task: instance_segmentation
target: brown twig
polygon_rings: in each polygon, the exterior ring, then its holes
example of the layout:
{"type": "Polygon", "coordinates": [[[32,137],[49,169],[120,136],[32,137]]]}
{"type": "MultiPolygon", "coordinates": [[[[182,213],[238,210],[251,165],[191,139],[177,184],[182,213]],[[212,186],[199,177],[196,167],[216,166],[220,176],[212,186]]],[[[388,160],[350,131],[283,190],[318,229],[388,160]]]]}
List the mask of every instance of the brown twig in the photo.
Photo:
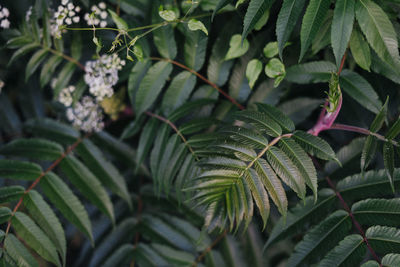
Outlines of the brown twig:
{"type": "Polygon", "coordinates": [[[11,221],[13,217],[18,210],[22,203],[25,196],[33,189],[34,189],[44,176],[51,171],[57,166],[59,165],[61,161],[79,145],[84,139],[88,138],[91,134],[92,133],[88,133],[82,138],[78,138],[77,141],[67,148],[67,150],[57,159],[43,172],[39,175],[29,187],[29,188],[25,190],[23,195],[20,198],[13,210],[10,218],[8,222],[5,234],[6,235],[9,233],[11,225],[11,221]]]}
{"type": "Polygon", "coordinates": [[[235,99],[225,92],[214,83],[212,82],[208,79],[194,70],[176,61],[170,59],[164,58],[154,57],[150,57],[151,60],[164,61],[165,61],[180,67],[190,72],[214,88],[232,103],[238,107],[239,109],[243,110],[246,108],[235,100],[235,99]]]}
{"type": "Polygon", "coordinates": [[[213,248],[227,235],[227,230],[226,230],[218,236],[213,242],[212,244],[205,249],[203,251],[196,259],[194,263],[193,261],[192,267],[197,266],[197,264],[201,262],[201,261],[212,249],[213,248]]]}

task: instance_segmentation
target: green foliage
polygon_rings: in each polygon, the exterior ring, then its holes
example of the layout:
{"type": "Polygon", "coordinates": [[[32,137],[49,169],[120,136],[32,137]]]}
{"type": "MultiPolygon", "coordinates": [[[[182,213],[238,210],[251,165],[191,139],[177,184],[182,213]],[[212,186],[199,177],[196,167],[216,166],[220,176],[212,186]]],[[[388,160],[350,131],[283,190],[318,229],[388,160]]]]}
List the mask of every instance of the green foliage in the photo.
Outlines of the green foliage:
{"type": "MultiPolygon", "coordinates": [[[[11,29],[1,29],[0,37],[0,266],[279,266],[399,266],[400,207],[398,189],[400,184],[399,49],[399,1],[345,0],[315,0],[185,1],[106,0],[103,14],[97,14],[86,0],[78,1],[81,11],[73,10],[81,20],[56,26],[57,17],[48,7],[56,7],[57,2],[37,0],[26,17],[26,2],[5,0],[4,6],[10,10],[11,29]],[[80,114],[99,115],[105,130],[85,133],[71,117],[72,108],[89,95],[95,96],[85,76],[101,74],[88,71],[87,62],[108,54],[129,60],[108,78],[117,78],[111,89],[114,95],[96,99],[99,110],[80,110],[80,114]],[[106,27],[87,24],[85,13],[92,18],[109,16],[106,27]],[[71,106],[61,106],[66,87],[75,87],[71,94],[71,106]],[[53,34],[58,27],[60,36],[53,34]]],[[[7,13],[3,8],[2,27],[7,13]]],[[[98,86],[107,87],[103,80],[98,86]]]]}

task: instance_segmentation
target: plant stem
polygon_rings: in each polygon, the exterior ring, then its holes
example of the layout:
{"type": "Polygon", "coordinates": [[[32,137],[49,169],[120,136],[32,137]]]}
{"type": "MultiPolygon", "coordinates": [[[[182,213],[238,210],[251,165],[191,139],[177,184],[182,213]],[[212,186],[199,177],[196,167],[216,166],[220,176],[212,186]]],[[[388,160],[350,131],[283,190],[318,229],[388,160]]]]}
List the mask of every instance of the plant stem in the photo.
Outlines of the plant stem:
{"type": "Polygon", "coordinates": [[[91,134],[92,133],[88,133],[82,138],[78,138],[75,143],[68,147],[66,151],[47,168],[46,171],[42,172],[35,180],[30,186],[29,188],[25,190],[23,195],[20,198],[17,204],[14,208],[12,212],[11,216],[8,222],[5,234],[7,236],[10,230],[11,225],[11,221],[13,217],[18,210],[22,203],[25,196],[33,189],[34,189],[45,175],[51,171],[60,164],[60,162],[78,146],[84,139],[88,138],[91,134]]]}
{"type": "Polygon", "coordinates": [[[371,131],[367,129],[355,126],[342,124],[334,124],[328,129],[325,130],[340,130],[347,131],[364,134],[365,135],[371,135],[382,141],[386,142],[390,142],[394,145],[396,146],[400,146],[400,144],[397,142],[396,141],[387,139],[383,136],[377,133],[371,131]]]}
{"type": "Polygon", "coordinates": [[[226,230],[218,236],[213,242],[213,243],[204,250],[203,251],[196,259],[194,263],[192,265],[193,267],[198,265],[197,264],[206,256],[206,254],[212,250],[212,248],[216,246],[227,234],[227,230],[226,230]]]}
{"type": "Polygon", "coordinates": [[[151,60],[164,61],[165,61],[180,67],[190,72],[195,75],[202,80],[207,83],[215,89],[225,97],[232,103],[238,107],[239,109],[243,110],[246,108],[235,100],[235,99],[225,92],[214,83],[209,80],[194,70],[176,61],[170,59],[164,58],[154,57],[150,57],[151,60]]]}
{"type": "Polygon", "coordinates": [[[54,54],[62,57],[68,61],[73,63],[78,66],[78,67],[84,71],[86,71],[84,65],[83,65],[77,60],[61,52],[51,48],[42,46],[44,50],[45,49],[46,49],[50,52],[54,54]]]}

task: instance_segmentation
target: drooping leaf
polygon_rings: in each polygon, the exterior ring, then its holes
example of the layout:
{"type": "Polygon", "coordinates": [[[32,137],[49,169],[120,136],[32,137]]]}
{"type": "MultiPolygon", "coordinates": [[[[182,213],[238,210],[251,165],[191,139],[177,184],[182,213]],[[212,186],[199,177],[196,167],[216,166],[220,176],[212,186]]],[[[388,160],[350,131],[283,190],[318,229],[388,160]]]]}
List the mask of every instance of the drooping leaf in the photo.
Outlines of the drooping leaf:
{"type": "Polygon", "coordinates": [[[325,82],[329,81],[330,77],[331,77],[331,73],[336,71],[336,67],[333,63],[326,61],[317,61],[315,62],[311,62],[302,64],[294,65],[290,67],[286,70],[286,79],[290,82],[304,84],[312,83],[325,82]]]}
{"type": "Polygon", "coordinates": [[[64,217],[66,218],[87,236],[88,236],[93,243],[92,229],[90,220],[88,215],[84,207],[80,201],[73,193],[65,183],[57,176],[54,173],[50,172],[40,181],[40,185],[44,192],[44,193],[50,200],[56,208],[60,210],[64,217]]]}
{"type": "Polygon", "coordinates": [[[361,158],[361,170],[362,172],[368,167],[375,155],[375,154],[377,147],[377,140],[374,136],[370,135],[367,138],[362,151],[361,158]]]}
{"type": "Polygon", "coordinates": [[[26,66],[25,82],[26,80],[27,82],[29,78],[36,70],[43,61],[47,55],[48,54],[48,50],[44,49],[40,49],[42,50],[39,50],[31,57],[26,66]]]}
{"type": "Polygon", "coordinates": [[[156,100],[168,77],[172,71],[172,67],[170,63],[162,61],[152,66],[148,71],[146,75],[143,79],[138,89],[135,100],[135,107],[137,115],[138,116],[148,109],[154,102],[156,100]]]}
{"type": "Polygon", "coordinates": [[[283,130],[287,132],[291,132],[294,131],[295,127],[294,123],[293,123],[289,117],[288,117],[281,111],[275,107],[267,104],[258,103],[256,104],[258,109],[258,110],[269,115],[273,120],[281,126],[283,130]]]}
{"type": "Polygon", "coordinates": [[[393,226],[398,226],[398,222],[400,218],[400,199],[396,198],[397,199],[367,199],[357,202],[353,204],[351,210],[355,217],[358,222],[363,225],[378,225],[393,226]]]}
{"type": "Polygon", "coordinates": [[[196,83],[196,77],[191,73],[187,71],[183,71],[174,77],[174,78],[164,94],[163,99],[161,105],[161,109],[163,110],[164,114],[168,115],[169,113],[177,108],[186,102],[194,88],[196,83]]]}
{"type": "Polygon", "coordinates": [[[274,0],[251,0],[248,7],[243,23],[243,31],[241,36],[241,40],[244,40],[247,36],[253,29],[257,23],[264,14],[264,13],[268,11],[272,4],[273,4],[274,0]]]}
{"type": "Polygon", "coordinates": [[[297,244],[294,252],[290,257],[288,261],[288,266],[300,266],[317,258],[323,255],[331,249],[348,234],[352,226],[350,217],[346,211],[338,210],[330,215],[319,224],[306,233],[302,241],[297,244]]]}
{"type": "Polygon", "coordinates": [[[274,170],[277,174],[283,181],[286,184],[293,190],[296,192],[300,199],[304,199],[306,191],[305,186],[305,181],[301,175],[300,175],[299,171],[290,158],[278,148],[272,145],[266,152],[266,156],[268,161],[274,170]]]}
{"type": "Polygon", "coordinates": [[[196,71],[200,70],[204,64],[206,56],[207,45],[208,39],[207,35],[203,34],[202,32],[196,31],[195,32],[184,29],[183,33],[184,33],[185,37],[184,52],[184,58],[186,65],[196,71]]]}
{"type": "Polygon", "coordinates": [[[382,226],[376,225],[378,226],[373,226],[367,229],[365,235],[373,249],[379,253],[396,253],[400,251],[400,229],[393,227],[382,226]]]}
{"type": "Polygon", "coordinates": [[[271,118],[267,115],[261,112],[245,110],[246,111],[237,112],[236,115],[237,119],[242,120],[248,123],[250,123],[256,126],[258,130],[264,131],[268,134],[275,137],[281,135],[282,131],[281,127],[271,118]]]}
{"type": "Polygon", "coordinates": [[[385,142],[383,145],[383,156],[385,169],[387,173],[393,192],[395,191],[394,184],[394,176],[393,178],[394,170],[394,149],[393,144],[389,142],[385,142]]]}
{"type": "Polygon", "coordinates": [[[399,66],[400,62],[397,37],[394,28],[387,15],[378,4],[370,0],[361,0],[356,2],[356,6],[355,10],[358,23],[367,40],[371,46],[379,56],[381,59],[394,67],[399,66]]]}
{"type": "Polygon", "coordinates": [[[0,188],[0,203],[5,203],[14,201],[19,199],[24,192],[25,190],[25,188],[21,186],[2,186],[4,187],[0,188]]]}
{"type": "MultiPolygon", "coordinates": [[[[176,57],[177,53],[177,43],[176,45],[174,30],[171,25],[165,25],[153,32],[154,43],[158,51],[162,57],[167,58],[172,60],[176,57]]],[[[153,2],[152,19],[152,23],[159,23],[164,21],[158,14],[158,8],[163,1],[158,0],[153,2]]]]}
{"type": "Polygon", "coordinates": [[[144,60],[142,61],[136,62],[135,66],[132,68],[129,76],[128,83],[128,91],[129,99],[133,107],[135,107],[136,99],[136,94],[142,81],[150,67],[151,67],[151,62],[148,60],[144,60]]]}
{"type": "Polygon", "coordinates": [[[62,155],[64,151],[62,147],[57,143],[46,140],[46,139],[33,138],[31,139],[17,139],[5,145],[0,148],[0,154],[10,156],[26,157],[31,159],[42,160],[54,161],[62,155]]]}
{"type": "Polygon", "coordinates": [[[370,129],[371,132],[375,133],[380,130],[383,125],[384,121],[385,122],[387,114],[387,110],[389,98],[387,98],[384,105],[382,106],[371,124],[370,129]]]}
{"type": "Polygon", "coordinates": [[[0,207],[0,223],[4,223],[6,222],[11,218],[12,212],[8,207],[0,207]]]}
{"type": "Polygon", "coordinates": [[[262,71],[262,62],[257,59],[252,59],[248,64],[246,68],[246,78],[248,79],[250,88],[253,88],[258,78],[262,71]]]}
{"type": "Polygon", "coordinates": [[[360,235],[354,234],[348,236],[340,242],[338,246],[337,246],[327,254],[323,260],[318,264],[319,267],[345,266],[354,266],[358,265],[364,256],[365,255],[366,247],[365,242],[364,244],[363,239],[360,235]]]}
{"type": "Polygon", "coordinates": [[[195,31],[199,30],[203,32],[204,34],[208,35],[208,31],[204,24],[200,21],[196,19],[191,19],[188,23],[188,27],[191,31],[195,31]]]}
{"type": "Polygon", "coordinates": [[[326,160],[334,160],[338,162],[338,160],[336,157],[335,153],[326,141],[318,137],[302,131],[295,131],[293,137],[293,139],[309,153],[319,158],[326,160]]]}
{"type": "Polygon", "coordinates": [[[275,57],[278,53],[278,43],[276,42],[270,42],[266,44],[266,45],[263,49],[263,53],[265,57],[270,58],[271,58],[275,57]]]}
{"type": "Polygon", "coordinates": [[[364,69],[368,71],[370,71],[371,61],[371,56],[370,49],[368,44],[365,40],[362,34],[358,29],[359,28],[354,28],[350,39],[350,50],[354,59],[359,66],[364,69]]]}
{"type": "Polygon", "coordinates": [[[61,224],[55,214],[51,208],[44,200],[38,192],[32,189],[23,199],[24,205],[28,211],[30,215],[35,221],[38,225],[49,238],[53,243],[55,247],[59,252],[64,266],[65,265],[66,257],[66,243],[64,231],[61,224]]]}
{"type": "Polygon", "coordinates": [[[74,186],[79,189],[82,194],[95,205],[105,214],[110,218],[113,223],[115,222],[113,207],[112,203],[107,193],[98,180],[90,170],[81,162],[75,157],[70,155],[64,158],[60,165],[62,170],[74,186]]]}
{"type": "Polygon", "coordinates": [[[42,168],[38,165],[34,163],[12,160],[0,159],[0,177],[4,178],[20,180],[34,180],[39,177],[42,173],[42,168]]]}
{"type": "Polygon", "coordinates": [[[397,137],[400,133],[400,117],[399,117],[396,122],[392,125],[385,136],[386,139],[391,140],[397,137]]]}
{"type": "Polygon", "coordinates": [[[5,239],[4,243],[4,247],[9,256],[21,267],[39,267],[39,265],[35,259],[30,253],[28,250],[13,234],[9,233],[5,239]]]}
{"type": "Polygon", "coordinates": [[[122,198],[127,202],[129,206],[132,206],[131,200],[124,177],[120,174],[116,167],[107,160],[102,153],[98,147],[93,144],[89,139],[84,139],[78,146],[76,150],[88,167],[93,173],[104,185],[122,198]]]}
{"type": "Polygon", "coordinates": [[[58,266],[61,266],[58,256],[57,252],[52,241],[48,237],[28,216],[21,212],[16,212],[12,218],[12,225],[18,235],[22,237],[26,243],[42,257],[58,266]]]}
{"type": "Polygon", "coordinates": [[[278,17],[276,24],[276,32],[278,45],[278,49],[281,60],[283,56],[283,50],[286,44],[289,39],[292,32],[297,23],[299,17],[303,9],[304,5],[306,1],[304,0],[284,0],[280,11],[278,17]]]}
{"type": "Polygon", "coordinates": [[[108,8],[108,12],[110,13],[112,19],[116,25],[119,30],[122,30],[127,31],[128,29],[129,28],[127,23],[119,16],[113,11],[109,9],[108,8]]]}
{"type": "Polygon", "coordinates": [[[301,61],[309,47],[315,37],[328,10],[330,4],[330,0],[311,0],[308,5],[302,23],[300,36],[301,42],[301,50],[299,59],[299,63],[301,61]]]}
{"type": "Polygon", "coordinates": [[[334,16],[333,17],[331,36],[331,42],[336,61],[337,68],[339,68],[343,56],[348,46],[352,31],[353,30],[354,14],[355,0],[338,0],[335,4],[334,16]]]}

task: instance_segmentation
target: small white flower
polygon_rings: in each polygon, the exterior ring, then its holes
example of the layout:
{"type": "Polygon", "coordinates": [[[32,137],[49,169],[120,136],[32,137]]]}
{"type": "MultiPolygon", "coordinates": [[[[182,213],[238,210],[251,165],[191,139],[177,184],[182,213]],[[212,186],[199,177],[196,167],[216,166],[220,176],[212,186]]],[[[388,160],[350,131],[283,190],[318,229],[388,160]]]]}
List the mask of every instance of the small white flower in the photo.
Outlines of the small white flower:
{"type": "Polygon", "coordinates": [[[69,0],[62,0],[61,4],[65,6],[66,5],[68,4],[69,0]]]}
{"type": "Polygon", "coordinates": [[[106,9],[106,4],[104,2],[100,2],[98,6],[100,7],[98,8],[105,9],[106,9]]]}
{"type": "Polygon", "coordinates": [[[75,6],[71,3],[67,3],[69,4],[67,6],[68,10],[73,10],[75,6]]]}
{"type": "Polygon", "coordinates": [[[79,23],[80,19],[80,17],[76,16],[72,18],[73,22],[75,23],[79,23]]]}
{"type": "Polygon", "coordinates": [[[6,19],[5,19],[1,21],[0,26],[1,27],[5,29],[9,28],[10,24],[10,21],[6,19]]]}
{"type": "Polygon", "coordinates": [[[105,28],[107,26],[107,22],[105,21],[101,21],[100,23],[100,27],[103,28],[105,28]]]}
{"type": "Polygon", "coordinates": [[[75,8],[75,12],[80,12],[81,9],[80,6],[76,6],[75,8]]]}
{"type": "Polygon", "coordinates": [[[65,21],[67,25],[71,25],[72,23],[71,17],[70,19],[69,17],[65,19],[65,21]]]}

